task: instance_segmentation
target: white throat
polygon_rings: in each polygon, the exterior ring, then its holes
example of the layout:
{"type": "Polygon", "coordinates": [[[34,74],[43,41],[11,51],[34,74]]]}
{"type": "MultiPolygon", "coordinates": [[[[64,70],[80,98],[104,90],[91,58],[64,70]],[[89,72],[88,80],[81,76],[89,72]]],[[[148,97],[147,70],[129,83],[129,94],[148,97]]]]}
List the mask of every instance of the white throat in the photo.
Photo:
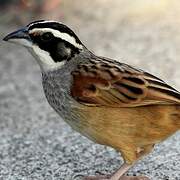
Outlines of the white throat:
{"type": "Polygon", "coordinates": [[[28,49],[32,55],[33,55],[37,62],[39,64],[42,71],[49,71],[54,70],[60,68],[65,64],[65,60],[60,62],[54,62],[54,61],[48,52],[41,49],[36,45],[32,45],[32,46],[33,47],[29,48],[28,49]]]}

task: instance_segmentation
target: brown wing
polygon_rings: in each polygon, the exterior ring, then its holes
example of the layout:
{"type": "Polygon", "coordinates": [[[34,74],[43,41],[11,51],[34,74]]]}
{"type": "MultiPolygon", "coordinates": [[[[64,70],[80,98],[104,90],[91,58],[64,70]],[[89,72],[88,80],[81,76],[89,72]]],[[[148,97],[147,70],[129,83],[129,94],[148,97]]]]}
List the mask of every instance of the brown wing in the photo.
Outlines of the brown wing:
{"type": "Polygon", "coordinates": [[[82,64],[78,66],[76,70],[72,73],[73,77],[73,82],[71,90],[72,95],[74,99],[81,103],[91,106],[100,106],[123,107],[131,107],[147,105],[154,104],[163,104],[180,103],[180,93],[160,79],[150,74],[134,68],[125,64],[123,64],[104,59],[103,61],[93,61],[87,64],[82,64]]]}

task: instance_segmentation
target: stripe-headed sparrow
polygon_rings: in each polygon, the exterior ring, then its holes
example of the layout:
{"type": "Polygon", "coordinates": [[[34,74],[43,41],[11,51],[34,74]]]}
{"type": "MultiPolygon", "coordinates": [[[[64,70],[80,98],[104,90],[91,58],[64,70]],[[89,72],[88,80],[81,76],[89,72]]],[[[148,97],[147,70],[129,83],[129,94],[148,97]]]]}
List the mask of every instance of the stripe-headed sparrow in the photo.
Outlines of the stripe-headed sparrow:
{"type": "MultiPolygon", "coordinates": [[[[110,146],[121,152],[124,159],[124,165],[115,173],[108,178],[112,180],[125,179],[134,179],[131,177],[123,176],[126,171],[139,159],[150,152],[155,144],[165,139],[180,129],[180,93],[175,89],[167,84],[162,80],[144,71],[112,59],[96,56],[85,47],[73,31],[64,24],[54,21],[50,21],[40,20],[29,24],[23,28],[8,35],[3,40],[13,42],[25,46],[34,56],[41,68],[43,86],[46,97],[49,103],[54,109],[71,127],[97,143],[110,146]]],[[[104,178],[106,177],[97,177],[96,179],[104,178]]],[[[138,179],[148,179],[142,177],[138,179]]]]}

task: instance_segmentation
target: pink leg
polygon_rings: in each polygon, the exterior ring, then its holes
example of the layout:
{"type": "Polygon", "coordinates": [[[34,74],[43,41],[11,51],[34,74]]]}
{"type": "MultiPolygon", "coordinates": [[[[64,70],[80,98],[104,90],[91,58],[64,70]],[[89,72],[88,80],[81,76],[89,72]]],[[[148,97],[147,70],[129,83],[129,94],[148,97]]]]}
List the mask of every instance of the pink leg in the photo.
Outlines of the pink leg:
{"type": "Polygon", "coordinates": [[[132,165],[129,165],[125,163],[119,168],[121,169],[119,169],[111,176],[111,180],[119,180],[123,175],[125,173],[130,169],[132,165]]]}
{"type": "Polygon", "coordinates": [[[148,180],[150,179],[144,176],[124,176],[124,175],[132,166],[133,165],[129,165],[125,163],[119,168],[121,169],[119,169],[111,176],[110,180],[148,180]]]}
{"type": "Polygon", "coordinates": [[[124,172],[125,173],[130,169],[132,165],[129,165],[125,163],[121,166],[121,168],[116,171],[113,175],[109,176],[95,176],[97,177],[93,176],[85,177],[84,180],[148,180],[150,179],[144,176],[124,176],[124,172]]]}

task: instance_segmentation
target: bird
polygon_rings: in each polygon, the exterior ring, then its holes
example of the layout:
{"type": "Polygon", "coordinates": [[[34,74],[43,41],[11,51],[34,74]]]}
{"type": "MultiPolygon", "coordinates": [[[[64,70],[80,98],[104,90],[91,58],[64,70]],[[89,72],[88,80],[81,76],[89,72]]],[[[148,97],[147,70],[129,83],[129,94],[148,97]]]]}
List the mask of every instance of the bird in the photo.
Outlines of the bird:
{"type": "Polygon", "coordinates": [[[111,175],[95,176],[91,175],[83,178],[87,180],[98,180],[102,179],[119,180],[127,180],[138,179],[145,180],[150,178],[143,176],[138,176],[134,177],[125,175],[130,168],[135,165],[138,161],[151,152],[155,144],[159,143],[169,137],[180,129],[180,92],[161,79],[153,75],[146,71],[116,60],[96,55],[87,48],[70,27],[60,22],[51,20],[37,20],[5,36],[3,40],[26,47],[36,60],[40,67],[44,92],[48,102],[57,113],[75,130],[96,143],[111,147],[120,152],[124,160],[123,165],[115,172],[111,175]]]}

